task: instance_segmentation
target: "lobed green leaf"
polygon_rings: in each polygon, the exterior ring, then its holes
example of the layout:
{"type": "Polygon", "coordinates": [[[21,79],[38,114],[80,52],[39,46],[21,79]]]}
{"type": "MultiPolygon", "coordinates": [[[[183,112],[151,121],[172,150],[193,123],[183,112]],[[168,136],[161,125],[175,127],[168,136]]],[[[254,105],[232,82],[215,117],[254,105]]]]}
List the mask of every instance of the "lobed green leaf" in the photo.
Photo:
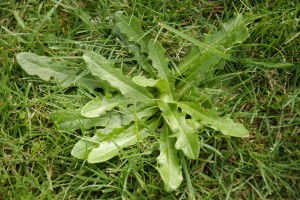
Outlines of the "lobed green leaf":
{"type": "Polygon", "coordinates": [[[56,81],[63,87],[67,87],[73,84],[86,87],[93,89],[102,86],[102,83],[94,77],[89,74],[83,76],[79,76],[75,73],[77,73],[78,69],[66,69],[67,67],[66,62],[62,61],[58,61],[54,62],[52,58],[45,56],[40,56],[34,53],[24,52],[18,54],[16,58],[18,63],[25,72],[30,75],[36,75],[44,81],[50,81],[51,77],[56,81]]]}
{"type": "Polygon", "coordinates": [[[162,129],[160,135],[160,154],[157,158],[157,159],[159,166],[158,170],[165,184],[165,187],[167,191],[171,191],[177,189],[181,183],[183,179],[182,175],[181,168],[178,156],[178,152],[175,148],[175,139],[171,137],[172,132],[171,131],[169,127],[165,124],[162,129]]]}
{"type": "Polygon", "coordinates": [[[215,112],[211,110],[205,110],[198,105],[188,102],[177,102],[177,105],[185,112],[190,115],[195,119],[200,121],[203,124],[223,133],[225,135],[237,137],[246,137],[250,136],[248,131],[242,124],[233,122],[234,121],[227,116],[223,117],[219,117],[216,112],[215,112]]]}
{"type": "Polygon", "coordinates": [[[182,150],[186,156],[192,159],[196,159],[198,157],[199,153],[199,147],[200,149],[199,141],[197,133],[187,122],[185,118],[185,114],[184,113],[180,113],[177,109],[177,104],[167,103],[159,100],[158,105],[159,107],[162,112],[162,115],[164,119],[167,123],[177,139],[176,143],[175,144],[175,148],[178,150],[182,150]]]}
{"type": "Polygon", "coordinates": [[[72,76],[73,75],[69,72],[65,72],[61,71],[57,68],[54,68],[51,64],[53,59],[46,56],[40,56],[34,53],[24,52],[19,54],[18,54],[16,58],[18,62],[25,72],[29,74],[30,75],[36,75],[40,78],[45,81],[49,81],[52,76],[57,82],[61,83],[65,82],[66,84],[70,83],[72,76]]]}

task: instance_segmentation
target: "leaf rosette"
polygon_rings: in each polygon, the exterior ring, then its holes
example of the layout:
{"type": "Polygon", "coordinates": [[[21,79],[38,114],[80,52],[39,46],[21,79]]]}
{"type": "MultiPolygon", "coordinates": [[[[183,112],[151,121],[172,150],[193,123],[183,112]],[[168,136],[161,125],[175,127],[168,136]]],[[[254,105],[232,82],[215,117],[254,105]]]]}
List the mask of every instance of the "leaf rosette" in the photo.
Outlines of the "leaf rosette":
{"type": "MultiPolygon", "coordinates": [[[[237,43],[241,43],[249,37],[248,30],[246,26],[247,22],[242,15],[238,15],[227,23],[223,24],[223,29],[213,34],[207,36],[205,40],[201,42],[163,23],[159,25],[194,44],[190,54],[178,64],[178,68],[172,67],[170,60],[165,54],[166,52],[162,45],[142,30],[141,26],[142,22],[136,16],[128,17],[117,11],[114,16],[114,32],[119,38],[123,44],[127,45],[131,54],[143,72],[143,76],[137,76],[131,77],[122,73],[115,63],[94,52],[86,52],[82,57],[85,62],[91,78],[87,80],[83,79],[78,82],[82,85],[93,87],[96,82],[99,88],[108,83],[113,90],[108,96],[94,98],[79,110],[74,111],[70,110],[54,112],[50,118],[62,129],[71,130],[79,129],[84,130],[97,126],[94,137],[82,137],[74,147],[71,153],[74,157],[92,163],[104,162],[120,154],[126,148],[144,140],[159,132],[160,154],[157,159],[157,169],[165,184],[166,190],[171,191],[179,187],[183,179],[179,155],[183,153],[188,159],[197,159],[199,155],[200,143],[198,133],[205,127],[220,132],[226,136],[241,137],[246,137],[250,134],[242,124],[235,122],[227,116],[221,118],[214,109],[208,108],[193,99],[202,98],[200,93],[194,92],[194,87],[201,89],[200,84],[208,77],[214,76],[216,69],[222,69],[222,63],[227,60],[235,61],[229,50],[237,43]],[[193,98],[186,98],[186,94],[193,94],[193,98]]],[[[23,69],[30,75],[36,75],[47,82],[52,78],[66,87],[72,83],[78,73],[73,71],[59,70],[54,66],[52,58],[41,56],[31,53],[22,53],[17,56],[17,60],[23,69]]]]}

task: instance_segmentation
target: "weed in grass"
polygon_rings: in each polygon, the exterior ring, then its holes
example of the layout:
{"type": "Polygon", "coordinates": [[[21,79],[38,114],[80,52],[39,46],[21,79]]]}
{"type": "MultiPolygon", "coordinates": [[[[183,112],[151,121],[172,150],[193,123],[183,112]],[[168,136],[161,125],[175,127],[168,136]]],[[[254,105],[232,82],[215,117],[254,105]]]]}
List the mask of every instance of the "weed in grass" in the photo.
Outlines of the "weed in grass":
{"type": "MultiPolygon", "coordinates": [[[[183,180],[179,157],[181,153],[191,159],[198,159],[200,144],[197,132],[205,126],[221,132],[225,135],[239,137],[247,137],[249,134],[242,124],[235,123],[228,117],[219,117],[214,109],[206,108],[201,103],[188,100],[183,101],[184,93],[188,94],[196,98],[201,98],[201,91],[192,92],[193,88],[199,87],[200,82],[206,80],[201,77],[213,76],[216,66],[222,58],[230,60],[235,60],[224,50],[230,48],[235,44],[243,42],[249,36],[243,16],[239,15],[224,25],[224,30],[208,36],[204,44],[164,24],[160,25],[197,45],[191,55],[178,65],[178,69],[169,69],[169,59],[165,56],[165,51],[161,44],[153,39],[141,29],[141,22],[135,16],[127,17],[120,12],[116,12],[114,16],[115,26],[114,31],[123,43],[127,45],[138,65],[138,75],[133,71],[134,67],[122,61],[122,67],[118,69],[114,67],[114,63],[95,53],[89,52],[84,53],[83,58],[86,63],[91,75],[87,74],[90,78],[76,75],[76,71],[83,71],[75,68],[75,71],[66,71],[63,62],[56,62],[48,57],[38,56],[32,53],[22,53],[17,55],[17,61],[26,72],[31,75],[37,75],[42,79],[48,82],[52,76],[63,88],[73,84],[94,88],[98,86],[104,90],[104,97],[95,99],[86,104],[77,115],[75,110],[68,110],[68,114],[63,111],[52,116],[53,121],[66,130],[78,129],[87,130],[95,126],[99,127],[93,137],[83,137],[75,146],[71,152],[74,157],[85,160],[90,163],[97,163],[106,161],[119,154],[120,150],[142,141],[149,136],[156,136],[156,132],[160,132],[160,154],[157,159],[159,165],[158,170],[164,182],[167,192],[177,189],[183,180]],[[134,77],[130,79],[123,74],[126,68],[131,68],[128,75],[134,77]],[[122,95],[114,93],[117,88],[122,95]],[[97,81],[93,76],[100,78],[102,82],[97,81]],[[105,86],[106,81],[113,88],[105,86]],[[152,62],[152,67],[147,58],[152,62]]],[[[184,171],[188,170],[184,164],[184,171]]]]}
{"type": "MultiPolygon", "coordinates": [[[[0,30],[1,62],[0,122],[1,126],[1,177],[0,190],[4,199],[12,199],[19,198],[21,194],[30,198],[47,198],[62,199],[66,198],[109,199],[131,198],[148,199],[158,198],[181,199],[187,198],[206,199],[240,198],[245,199],[299,199],[299,181],[299,74],[297,68],[272,68],[264,63],[281,63],[286,61],[298,66],[299,56],[299,44],[298,29],[299,7],[295,1],[212,1],[190,2],[191,9],[181,2],[158,1],[137,1],[133,3],[97,1],[63,1],[55,8],[56,2],[28,1],[4,1],[0,3],[1,26],[0,30]],[[107,162],[96,164],[82,163],[70,157],[72,147],[82,135],[91,136],[93,131],[70,132],[56,129],[48,120],[50,110],[75,109],[81,107],[100,93],[87,89],[63,89],[54,84],[50,84],[33,77],[28,77],[24,72],[20,71],[15,59],[16,54],[25,51],[57,58],[66,61],[66,57],[79,57],[84,50],[93,50],[111,59],[131,58],[110,30],[111,24],[107,17],[118,10],[124,10],[129,16],[133,15],[143,20],[143,29],[153,31],[153,36],[158,35],[158,39],[166,49],[166,54],[179,61],[186,53],[186,49],[191,43],[163,29],[159,35],[153,25],[163,20],[188,35],[203,41],[205,34],[215,32],[222,22],[231,18],[234,12],[254,12],[262,16],[249,25],[250,37],[243,43],[230,50],[232,55],[239,59],[236,63],[226,62],[223,73],[220,69],[203,84],[203,94],[211,97],[220,114],[230,113],[234,120],[239,119],[251,132],[250,138],[241,140],[211,133],[205,129],[199,133],[201,144],[199,160],[181,160],[187,167],[184,171],[184,176],[189,176],[174,193],[166,193],[162,188],[162,181],[154,168],[158,154],[158,146],[154,144],[152,138],[146,139],[142,145],[133,146],[122,152],[122,159],[114,158],[107,162]],[[56,9],[43,24],[42,21],[52,8],[56,9]],[[17,22],[15,11],[19,15],[25,27],[17,22]],[[207,89],[220,82],[218,89],[207,89]],[[40,29],[35,31],[36,24],[42,24],[40,29]],[[83,15],[92,20],[83,20],[83,15]],[[109,54],[112,50],[116,53],[109,54]]],[[[69,59],[70,66],[85,65],[78,60],[69,59]]]]}

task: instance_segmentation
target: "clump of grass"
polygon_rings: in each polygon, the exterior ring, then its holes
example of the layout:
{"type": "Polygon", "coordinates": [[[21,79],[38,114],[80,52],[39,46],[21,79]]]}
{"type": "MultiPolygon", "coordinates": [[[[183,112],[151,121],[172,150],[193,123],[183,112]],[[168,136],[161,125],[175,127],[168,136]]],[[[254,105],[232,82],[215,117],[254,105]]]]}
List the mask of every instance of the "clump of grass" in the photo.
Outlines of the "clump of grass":
{"type": "MultiPolygon", "coordinates": [[[[293,1],[276,1],[254,2],[245,0],[228,2],[214,1],[189,2],[187,6],[180,1],[175,2],[161,1],[138,1],[128,4],[123,2],[67,1],[52,2],[30,1],[15,2],[11,0],[0,3],[1,18],[0,41],[0,60],[2,64],[0,88],[0,129],[1,133],[0,182],[0,191],[3,199],[13,199],[21,197],[36,198],[56,198],[119,199],[123,198],[142,199],[164,198],[177,199],[229,199],[233,198],[250,199],[299,199],[300,160],[299,145],[300,114],[299,69],[295,67],[271,67],[275,63],[289,62],[296,66],[299,61],[299,6],[293,1]],[[146,29],[153,29],[155,35],[159,30],[154,25],[161,21],[166,21],[175,25],[182,31],[190,35],[203,39],[203,33],[209,33],[237,12],[253,12],[262,16],[252,24],[250,37],[244,44],[234,47],[235,53],[240,59],[237,63],[226,62],[225,72],[221,72],[212,80],[208,80],[207,87],[215,81],[222,81],[222,87],[217,90],[206,89],[206,92],[214,96],[215,102],[224,114],[235,113],[233,117],[242,119],[247,128],[251,130],[251,137],[242,141],[213,134],[204,130],[200,135],[202,142],[200,158],[192,162],[181,159],[184,175],[187,179],[176,192],[168,193],[162,189],[163,183],[154,168],[159,148],[151,143],[151,139],[142,146],[133,147],[124,155],[123,159],[113,159],[108,162],[94,165],[78,161],[70,156],[71,149],[81,135],[79,132],[75,134],[58,130],[49,121],[49,112],[65,108],[77,108],[87,102],[90,96],[84,89],[66,90],[60,88],[55,84],[46,83],[35,77],[29,77],[21,71],[15,60],[15,55],[20,52],[29,51],[42,55],[75,57],[82,54],[83,50],[90,49],[106,54],[113,49],[120,56],[126,57],[119,42],[111,36],[111,23],[108,17],[119,9],[143,19],[146,29]]],[[[160,37],[168,49],[168,54],[180,60],[190,43],[165,31],[160,37]]]]}

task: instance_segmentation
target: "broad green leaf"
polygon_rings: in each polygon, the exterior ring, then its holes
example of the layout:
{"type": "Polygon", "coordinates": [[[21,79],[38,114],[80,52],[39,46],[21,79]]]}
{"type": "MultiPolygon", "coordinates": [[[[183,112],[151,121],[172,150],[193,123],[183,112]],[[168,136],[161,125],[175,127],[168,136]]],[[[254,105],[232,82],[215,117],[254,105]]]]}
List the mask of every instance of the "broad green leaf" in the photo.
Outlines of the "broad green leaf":
{"type": "Polygon", "coordinates": [[[107,122],[105,127],[101,129],[97,129],[94,136],[92,137],[85,137],[79,140],[73,148],[71,152],[72,156],[76,158],[84,160],[87,159],[89,154],[93,148],[95,148],[99,147],[100,142],[103,141],[107,140],[110,136],[106,136],[109,134],[114,134],[119,133],[123,130],[125,126],[122,126],[122,119],[120,114],[118,113],[107,113],[110,114],[110,120],[107,122]]]}
{"type": "Polygon", "coordinates": [[[99,126],[106,127],[110,119],[110,115],[104,115],[100,117],[94,118],[87,118],[83,116],[80,114],[80,110],[74,110],[68,109],[66,110],[58,111],[51,113],[50,118],[50,120],[56,124],[60,129],[67,131],[73,131],[79,129],[88,129],[94,126],[99,126]]]}
{"type": "Polygon", "coordinates": [[[109,112],[104,115],[110,115],[110,119],[107,123],[105,127],[97,129],[96,132],[97,133],[105,134],[109,134],[113,129],[123,127],[121,126],[126,126],[133,122],[142,120],[150,118],[152,115],[158,111],[158,107],[153,104],[147,104],[143,105],[138,104],[135,106],[130,106],[126,108],[124,107],[120,107],[118,111],[114,112],[109,112]]]}
{"type": "Polygon", "coordinates": [[[65,82],[69,83],[71,81],[72,75],[71,73],[61,71],[57,68],[56,68],[52,65],[52,58],[45,56],[40,56],[34,53],[25,52],[18,54],[16,58],[18,60],[17,61],[25,72],[30,75],[36,75],[40,78],[45,81],[49,81],[52,76],[57,82],[61,83],[65,82]]]}
{"type": "Polygon", "coordinates": [[[234,121],[227,116],[223,117],[219,117],[216,112],[215,112],[211,110],[205,110],[199,106],[193,103],[187,102],[177,102],[177,105],[185,112],[190,115],[195,119],[200,121],[203,124],[223,133],[225,135],[237,137],[246,137],[250,136],[248,131],[242,124],[233,122],[234,121]]]}
{"type": "Polygon", "coordinates": [[[129,17],[122,15],[123,12],[119,11],[117,11],[114,16],[115,20],[115,25],[119,30],[122,33],[127,36],[128,40],[136,43],[140,45],[141,47],[141,51],[144,52],[148,52],[148,48],[147,46],[149,38],[144,32],[141,28],[141,22],[137,17],[133,16],[129,17]]]}
{"type": "Polygon", "coordinates": [[[144,138],[149,136],[151,132],[151,130],[155,130],[159,125],[158,120],[154,120],[148,123],[147,126],[140,129],[138,133],[134,133],[136,128],[134,124],[125,129],[118,133],[112,134],[107,135],[106,139],[100,142],[98,147],[92,149],[88,156],[87,161],[90,163],[97,163],[106,161],[119,154],[120,150],[126,147],[128,147],[137,143],[139,138],[140,139],[144,139],[144,138]]]}
{"type": "MultiPolygon", "coordinates": [[[[173,28],[163,23],[159,23],[160,26],[170,31],[187,40],[191,42],[195,45],[199,47],[202,51],[208,51],[215,54],[216,55],[220,57],[231,61],[235,61],[235,59],[230,55],[224,53],[220,51],[213,46],[209,44],[201,42],[198,40],[189,36],[188,35],[173,28]]],[[[221,45],[216,45],[219,46],[221,45]]]]}
{"type": "MultiPolygon", "coordinates": [[[[122,127],[122,122],[123,122],[121,114],[118,112],[113,112],[111,111],[106,114],[108,115],[109,113],[110,117],[110,118],[108,122],[105,127],[101,128],[99,128],[94,132],[101,134],[110,134],[114,129],[118,129],[122,127]]],[[[127,123],[126,125],[128,125],[127,123]]]]}
{"type": "MultiPolygon", "coordinates": [[[[138,110],[136,114],[136,119],[132,113],[123,113],[123,110],[119,111],[123,114],[117,113],[107,112],[106,114],[100,117],[96,118],[88,118],[85,120],[90,120],[99,119],[99,123],[93,125],[97,126],[101,126],[104,128],[96,130],[96,135],[91,138],[83,138],[79,141],[76,144],[72,150],[71,154],[76,158],[84,160],[88,158],[89,153],[95,148],[98,148],[100,143],[106,141],[106,142],[111,139],[110,133],[116,135],[122,133],[120,132],[125,130],[123,129],[132,122],[137,119],[142,120],[142,118],[147,117],[155,111],[153,107],[149,107],[142,109],[144,107],[138,107],[138,110]]],[[[133,129],[133,131],[130,133],[136,137],[133,129]]],[[[155,125],[150,123],[150,127],[155,128],[151,125],[155,125]]],[[[113,152],[117,152],[115,149],[113,152]]],[[[127,135],[123,135],[124,137],[127,135]]],[[[81,113],[76,112],[79,114],[81,113]]],[[[88,127],[83,127],[86,128],[88,127]]]]}
{"type": "Polygon", "coordinates": [[[172,72],[168,67],[169,60],[166,58],[165,54],[165,50],[160,43],[154,40],[155,39],[150,39],[148,44],[149,52],[149,57],[152,61],[153,66],[156,70],[157,68],[159,78],[160,78],[167,81],[167,88],[168,86],[167,93],[167,94],[171,101],[172,100],[174,95],[174,80],[172,76],[172,72]]]}
{"type": "MultiPolygon", "coordinates": [[[[223,25],[223,29],[217,32],[207,36],[206,39],[202,45],[197,41],[194,41],[194,44],[198,46],[198,48],[192,48],[192,50],[180,64],[179,63],[180,75],[187,71],[191,68],[200,66],[200,62],[198,61],[203,55],[204,60],[205,54],[210,55],[214,54],[218,59],[223,58],[231,60],[233,59],[229,57],[225,58],[230,55],[224,54],[224,48],[221,47],[229,48],[233,46],[234,44],[242,42],[249,37],[249,32],[246,26],[248,20],[244,18],[240,13],[237,16],[229,21],[223,25]],[[216,48],[214,50],[207,48],[208,52],[204,50],[208,47],[205,46],[216,48]]],[[[163,27],[191,41],[194,39],[168,26],[163,24],[163,27]]]]}
{"type": "Polygon", "coordinates": [[[93,148],[95,148],[99,145],[96,141],[100,140],[99,136],[96,135],[91,138],[83,138],[79,141],[76,143],[71,152],[71,155],[74,157],[78,159],[85,160],[87,159],[89,154],[93,148]]]}
{"type": "Polygon", "coordinates": [[[106,98],[105,96],[102,100],[98,98],[89,102],[82,108],[81,113],[84,117],[92,118],[97,117],[98,117],[103,114],[104,114],[112,109],[116,107],[126,106],[126,105],[131,102],[123,97],[123,96],[118,95],[111,98],[106,98]]]}
{"type": "Polygon", "coordinates": [[[108,82],[111,86],[117,88],[124,95],[134,100],[139,101],[148,101],[152,99],[153,98],[151,94],[144,88],[136,84],[131,80],[115,68],[114,67],[114,63],[107,61],[104,57],[93,52],[88,52],[83,55],[83,58],[88,65],[89,70],[90,70],[93,75],[98,77],[102,80],[104,80],[108,82]]]}
{"type": "Polygon", "coordinates": [[[226,48],[230,48],[231,47],[235,44],[237,43],[241,43],[247,39],[250,35],[248,30],[246,26],[247,20],[240,14],[239,13],[236,17],[231,19],[227,22],[222,25],[222,29],[219,31],[213,34],[207,36],[205,41],[204,42],[211,45],[222,45],[226,48]]]}
{"type": "Polygon", "coordinates": [[[24,52],[17,55],[17,61],[25,72],[30,75],[36,75],[40,78],[45,81],[50,81],[51,77],[59,83],[63,87],[67,87],[73,84],[90,88],[92,89],[97,88],[102,86],[101,82],[90,74],[86,74],[82,76],[77,74],[80,68],[78,69],[74,69],[68,66],[66,61],[55,61],[51,58],[46,56],[40,56],[36,54],[27,52],[24,52]]]}
{"type": "Polygon", "coordinates": [[[177,139],[175,146],[176,150],[182,150],[186,156],[192,159],[196,159],[198,157],[199,153],[199,147],[200,149],[199,141],[197,133],[194,129],[189,126],[185,118],[185,114],[184,113],[180,113],[177,109],[177,105],[176,104],[168,103],[162,101],[158,101],[158,105],[161,111],[162,111],[162,115],[164,119],[167,123],[177,139]]]}
{"type": "Polygon", "coordinates": [[[160,154],[157,159],[159,166],[158,170],[165,184],[165,187],[167,191],[171,191],[177,189],[181,183],[183,179],[181,169],[180,162],[178,156],[178,152],[175,148],[175,139],[171,137],[171,131],[167,125],[164,125],[160,134],[160,154]]]}
{"type": "MultiPolygon", "coordinates": [[[[199,48],[193,48],[191,52],[179,65],[180,74],[184,74],[184,80],[179,82],[175,87],[180,90],[176,96],[177,99],[181,99],[182,96],[190,92],[191,87],[200,85],[199,83],[212,76],[216,68],[220,68],[219,64],[224,64],[224,62],[220,63],[222,55],[210,50],[207,51],[202,47],[198,45],[199,48]]],[[[242,42],[249,37],[248,29],[245,24],[247,20],[244,19],[242,15],[239,15],[223,25],[223,29],[213,34],[208,36],[204,42],[206,44],[212,46],[219,52],[225,52],[225,50],[222,46],[229,48],[233,46],[234,44],[242,42]]]]}

